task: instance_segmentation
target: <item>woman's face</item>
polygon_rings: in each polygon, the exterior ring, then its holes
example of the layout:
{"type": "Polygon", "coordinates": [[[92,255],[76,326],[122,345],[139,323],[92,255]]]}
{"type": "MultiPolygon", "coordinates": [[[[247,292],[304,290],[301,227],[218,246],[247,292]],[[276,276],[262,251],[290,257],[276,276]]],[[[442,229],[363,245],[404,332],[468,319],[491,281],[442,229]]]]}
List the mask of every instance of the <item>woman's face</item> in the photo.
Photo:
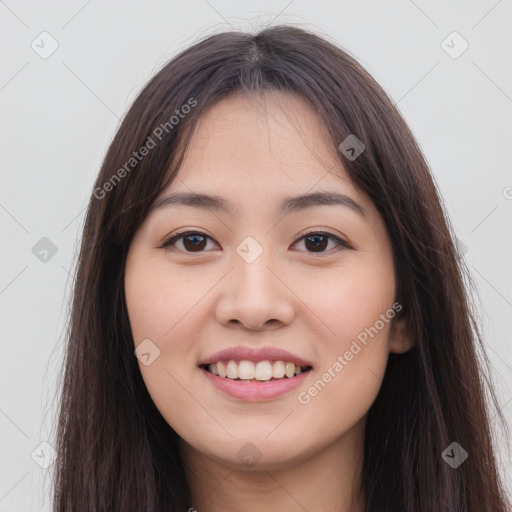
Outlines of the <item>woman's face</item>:
{"type": "Polygon", "coordinates": [[[218,102],[200,120],[177,178],[163,193],[136,234],[127,256],[125,284],[127,307],[143,380],[157,408],[190,450],[231,466],[281,467],[299,462],[331,446],[355,429],[363,430],[365,416],[380,389],[389,351],[402,352],[411,347],[393,318],[401,306],[395,303],[395,278],[392,251],[385,225],[368,197],[353,185],[332,148],[320,118],[304,101],[291,94],[273,93],[250,102],[239,96],[218,102]],[[192,232],[165,243],[178,231],[192,232]],[[215,196],[216,200],[194,198],[196,194],[215,196]],[[182,201],[170,197],[180,193],[182,201]]]}

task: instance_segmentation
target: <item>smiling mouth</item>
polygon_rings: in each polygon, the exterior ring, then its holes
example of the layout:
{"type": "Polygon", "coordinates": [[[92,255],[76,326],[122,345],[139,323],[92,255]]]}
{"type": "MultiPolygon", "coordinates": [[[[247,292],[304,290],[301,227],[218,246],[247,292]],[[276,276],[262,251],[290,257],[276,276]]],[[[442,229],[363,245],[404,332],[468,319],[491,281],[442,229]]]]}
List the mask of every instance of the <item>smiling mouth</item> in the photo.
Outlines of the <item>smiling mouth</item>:
{"type": "Polygon", "coordinates": [[[300,366],[290,362],[279,360],[275,361],[271,360],[266,360],[255,362],[248,360],[237,360],[231,359],[199,366],[204,370],[216,376],[236,381],[259,382],[267,382],[293,378],[300,374],[311,370],[312,366],[300,366]]]}

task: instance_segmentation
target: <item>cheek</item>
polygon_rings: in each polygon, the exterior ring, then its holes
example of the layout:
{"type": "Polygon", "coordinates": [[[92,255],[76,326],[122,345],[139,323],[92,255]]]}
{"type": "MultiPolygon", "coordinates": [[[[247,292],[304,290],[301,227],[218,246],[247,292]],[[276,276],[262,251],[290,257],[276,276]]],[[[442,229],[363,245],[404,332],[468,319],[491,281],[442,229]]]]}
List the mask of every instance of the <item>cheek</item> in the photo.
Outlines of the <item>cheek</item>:
{"type": "Polygon", "coordinates": [[[195,308],[201,296],[208,288],[208,282],[197,283],[197,287],[187,276],[187,272],[171,271],[164,261],[147,261],[144,265],[128,260],[125,282],[125,290],[128,313],[135,344],[146,338],[151,338],[160,343],[169,338],[174,338],[177,331],[191,324],[191,313],[195,308]]]}
{"type": "Polygon", "coordinates": [[[319,287],[311,289],[309,297],[316,313],[326,326],[321,342],[321,361],[314,381],[300,391],[298,400],[307,410],[309,429],[321,428],[334,434],[337,429],[347,429],[356,421],[365,415],[378,394],[387,363],[389,351],[389,337],[392,320],[395,314],[393,307],[395,292],[395,285],[391,259],[379,258],[369,255],[368,260],[360,259],[358,263],[350,266],[350,271],[337,272],[322,291],[319,287]]]}
{"type": "Polygon", "coordinates": [[[314,376],[298,393],[299,413],[303,419],[302,423],[305,429],[302,433],[303,437],[314,438],[317,432],[322,431],[323,439],[334,439],[342,433],[347,432],[364,418],[377,396],[380,389],[388,360],[389,346],[388,340],[391,323],[391,316],[388,323],[379,319],[383,311],[379,300],[374,300],[372,304],[356,305],[344,308],[332,322],[336,335],[322,341],[322,362],[317,369],[314,376]]]}
{"type": "Polygon", "coordinates": [[[135,347],[145,340],[150,339],[157,354],[147,366],[139,359],[139,367],[145,384],[153,402],[170,425],[182,436],[190,426],[186,421],[182,425],[183,411],[189,411],[193,417],[200,417],[203,412],[191,398],[190,391],[198,357],[196,340],[199,339],[200,327],[207,313],[200,300],[212,285],[208,279],[194,281],[187,277],[187,272],[171,272],[165,262],[153,260],[149,257],[136,253],[127,259],[125,283],[125,292],[127,308],[135,347]]]}
{"type": "Polygon", "coordinates": [[[395,295],[395,279],[391,260],[384,258],[379,258],[369,253],[364,259],[359,255],[346,268],[333,270],[328,275],[317,281],[309,281],[303,292],[311,309],[324,322],[327,340],[324,342],[331,348],[330,352],[348,350],[352,341],[359,335],[364,339],[364,333],[378,322],[377,329],[382,332],[379,339],[387,338],[390,326],[388,321],[383,325],[379,320],[393,304],[395,295]]]}

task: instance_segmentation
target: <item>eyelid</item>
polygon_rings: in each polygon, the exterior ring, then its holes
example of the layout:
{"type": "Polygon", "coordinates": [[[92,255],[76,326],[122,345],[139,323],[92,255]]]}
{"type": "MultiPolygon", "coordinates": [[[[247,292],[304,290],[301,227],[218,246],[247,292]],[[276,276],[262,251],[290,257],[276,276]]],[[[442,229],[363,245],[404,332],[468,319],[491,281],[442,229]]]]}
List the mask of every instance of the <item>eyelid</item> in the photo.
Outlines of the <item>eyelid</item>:
{"type": "MultiPolygon", "coordinates": [[[[349,242],[340,236],[330,232],[331,231],[326,231],[320,228],[318,229],[313,228],[309,228],[299,234],[296,240],[293,244],[294,245],[305,238],[311,236],[318,235],[327,236],[334,240],[338,245],[348,249],[352,247],[349,242]]],[[[331,254],[328,252],[324,252],[324,254],[331,254]]],[[[315,254],[314,252],[310,254],[315,254]]],[[[316,254],[321,254],[320,252],[316,254]]]]}
{"type": "MultiPolygon", "coordinates": [[[[313,229],[309,229],[299,234],[292,246],[310,236],[318,235],[321,236],[327,236],[336,242],[338,249],[351,249],[352,247],[349,242],[331,232],[323,231],[320,229],[317,230],[313,229]]],[[[218,244],[211,236],[198,229],[184,229],[184,230],[171,233],[159,246],[160,249],[172,249],[172,244],[189,235],[199,235],[211,240],[218,244]]],[[[317,253],[309,251],[298,251],[301,252],[305,252],[309,254],[324,255],[332,254],[333,250],[328,251],[321,251],[317,253]]],[[[185,251],[177,250],[187,254],[202,254],[210,251],[185,251]]]]}
{"type": "MultiPolygon", "coordinates": [[[[168,235],[164,240],[164,241],[157,247],[161,249],[172,248],[171,245],[180,239],[185,237],[189,235],[199,235],[214,241],[218,245],[219,245],[211,236],[198,229],[185,229],[181,231],[179,230],[168,235]]],[[[190,251],[180,251],[182,252],[186,252],[190,254],[194,253],[190,251]]],[[[208,251],[200,251],[197,253],[206,252],[208,251]]]]}

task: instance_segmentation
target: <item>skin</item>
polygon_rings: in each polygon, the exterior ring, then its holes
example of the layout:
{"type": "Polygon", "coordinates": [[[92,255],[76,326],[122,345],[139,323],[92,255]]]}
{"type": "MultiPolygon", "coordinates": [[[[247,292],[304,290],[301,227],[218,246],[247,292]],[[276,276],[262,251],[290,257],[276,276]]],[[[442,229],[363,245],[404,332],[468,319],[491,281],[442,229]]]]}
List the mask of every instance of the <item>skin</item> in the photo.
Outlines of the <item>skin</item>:
{"type": "Polygon", "coordinates": [[[360,485],[366,415],[379,390],[390,350],[396,353],[408,351],[412,344],[400,319],[390,320],[343,368],[306,404],[298,402],[298,393],[306,391],[346,352],[360,333],[374,324],[394,305],[396,287],[392,248],[384,222],[368,197],[351,182],[327,136],[322,120],[302,99],[290,93],[273,92],[249,98],[236,96],[220,101],[202,116],[177,177],[160,197],[176,192],[200,192],[224,197],[235,204],[236,215],[188,206],[173,205],[152,211],[136,233],[127,258],[125,277],[126,300],[135,347],[148,337],[161,352],[149,366],[138,362],[145,384],[161,414],[182,439],[181,452],[193,499],[191,505],[201,512],[270,510],[363,511],[363,497],[360,485]],[[311,362],[313,367],[301,387],[272,400],[250,402],[224,395],[209,382],[198,367],[199,361],[219,350],[238,345],[253,347],[272,346],[285,349],[311,362]],[[332,191],[348,195],[364,209],[364,217],[343,205],[322,205],[278,217],[275,211],[282,198],[317,191],[332,191]],[[168,249],[159,247],[175,230],[194,229],[209,237],[199,253],[181,239],[168,249]],[[351,248],[340,247],[333,239],[318,252],[302,238],[307,232],[327,232],[348,242],[351,248]],[[235,250],[248,235],[255,239],[264,252],[250,265],[235,250]],[[249,466],[236,454],[250,441],[261,458],[249,466]]]}

